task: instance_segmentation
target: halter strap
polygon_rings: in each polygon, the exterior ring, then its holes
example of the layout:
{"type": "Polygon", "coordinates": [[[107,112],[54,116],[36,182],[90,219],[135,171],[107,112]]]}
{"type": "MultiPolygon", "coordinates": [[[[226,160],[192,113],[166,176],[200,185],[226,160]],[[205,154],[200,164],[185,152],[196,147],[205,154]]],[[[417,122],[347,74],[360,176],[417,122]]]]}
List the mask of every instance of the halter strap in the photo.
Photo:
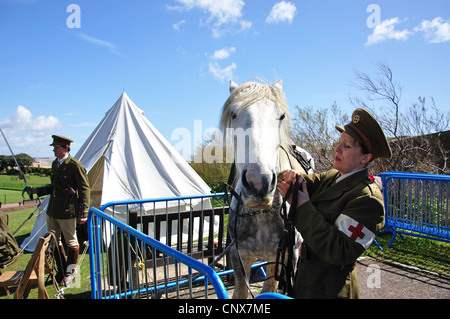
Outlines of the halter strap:
{"type": "Polygon", "coordinates": [[[278,267],[281,266],[280,274],[275,277],[279,282],[280,287],[285,295],[292,296],[293,294],[293,283],[294,273],[293,262],[294,258],[293,253],[293,249],[295,241],[295,230],[293,220],[298,201],[298,196],[292,196],[292,202],[288,213],[287,210],[286,203],[291,194],[297,194],[299,190],[301,177],[298,177],[290,186],[283,200],[280,212],[280,216],[284,219],[284,228],[283,235],[278,246],[275,267],[275,274],[278,274],[278,267]],[[286,250],[288,255],[285,263],[286,250]]]}
{"type": "Polygon", "coordinates": [[[293,169],[293,166],[290,158],[289,155],[291,155],[295,158],[305,171],[305,173],[309,173],[308,172],[312,167],[308,161],[303,157],[301,153],[297,151],[293,145],[289,145],[289,152],[280,144],[279,146],[285,153],[289,162],[291,169],[293,169]]]}

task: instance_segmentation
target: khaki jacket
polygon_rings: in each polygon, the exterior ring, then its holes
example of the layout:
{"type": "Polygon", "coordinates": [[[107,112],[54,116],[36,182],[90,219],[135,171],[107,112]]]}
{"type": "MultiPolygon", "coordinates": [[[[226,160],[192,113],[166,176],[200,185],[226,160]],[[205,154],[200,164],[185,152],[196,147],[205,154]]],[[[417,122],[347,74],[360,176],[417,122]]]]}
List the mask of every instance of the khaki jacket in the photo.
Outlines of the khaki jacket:
{"type": "Polygon", "coordinates": [[[367,168],[350,176],[337,183],[335,181],[339,171],[333,170],[320,174],[305,175],[304,177],[311,200],[296,209],[295,225],[303,237],[305,245],[302,250],[299,262],[294,290],[296,298],[359,298],[359,286],[354,265],[356,260],[370,245],[375,237],[384,225],[384,206],[381,192],[376,185],[369,178],[367,168]]]}
{"type": "Polygon", "coordinates": [[[37,196],[51,195],[49,205],[47,211],[48,216],[58,219],[65,219],[76,218],[77,216],[86,217],[90,204],[90,192],[89,183],[85,168],[81,162],[73,158],[69,155],[63,163],[58,168],[58,159],[53,161],[51,171],[51,184],[37,188],[37,196]]]}
{"type": "Polygon", "coordinates": [[[19,254],[20,250],[16,240],[9,228],[8,224],[9,220],[9,216],[4,212],[0,212],[0,269],[12,262],[14,256],[19,254]]]}

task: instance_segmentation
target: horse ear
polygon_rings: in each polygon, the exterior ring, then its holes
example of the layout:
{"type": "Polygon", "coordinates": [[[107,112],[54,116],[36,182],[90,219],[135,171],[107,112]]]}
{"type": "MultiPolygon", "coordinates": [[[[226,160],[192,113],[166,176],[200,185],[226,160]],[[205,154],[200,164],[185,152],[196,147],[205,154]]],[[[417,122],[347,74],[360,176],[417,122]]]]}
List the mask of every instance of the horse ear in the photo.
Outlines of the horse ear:
{"type": "Polygon", "coordinates": [[[282,90],[282,80],[280,80],[276,81],[273,85],[273,86],[278,88],[278,89],[282,90]]]}
{"type": "Polygon", "coordinates": [[[230,89],[230,94],[234,92],[239,86],[238,84],[231,80],[230,81],[230,86],[229,91],[230,89]]]}
{"type": "Polygon", "coordinates": [[[275,87],[281,90],[282,92],[283,88],[283,81],[281,80],[276,81],[273,85],[275,87]]]}

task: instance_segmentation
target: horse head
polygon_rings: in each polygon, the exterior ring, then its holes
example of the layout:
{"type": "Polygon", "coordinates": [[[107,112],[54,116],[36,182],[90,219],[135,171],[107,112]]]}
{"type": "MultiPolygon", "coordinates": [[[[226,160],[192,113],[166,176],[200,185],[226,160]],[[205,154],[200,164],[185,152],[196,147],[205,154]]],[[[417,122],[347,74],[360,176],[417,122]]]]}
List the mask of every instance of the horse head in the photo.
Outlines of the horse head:
{"type": "Polygon", "coordinates": [[[232,144],[234,151],[234,160],[236,168],[236,190],[240,192],[245,206],[251,209],[267,209],[271,207],[276,188],[277,176],[280,169],[280,149],[286,142],[290,121],[290,116],[281,81],[275,82],[272,86],[264,83],[246,82],[240,86],[231,81],[230,86],[230,95],[222,110],[221,123],[222,130],[227,128],[228,136],[232,138],[232,144]]]}

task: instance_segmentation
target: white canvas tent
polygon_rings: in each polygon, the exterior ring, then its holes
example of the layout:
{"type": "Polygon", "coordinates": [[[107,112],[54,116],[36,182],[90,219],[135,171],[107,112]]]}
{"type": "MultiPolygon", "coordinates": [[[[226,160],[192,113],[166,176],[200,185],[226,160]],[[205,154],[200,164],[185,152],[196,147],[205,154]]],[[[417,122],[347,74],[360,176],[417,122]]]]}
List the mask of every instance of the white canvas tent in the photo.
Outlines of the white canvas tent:
{"type": "MultiPolygon", "coordinates": [[[[91,206],[98,208],[108,202],[115,201],[197,195],[210,193],[210,188],[171,145],[145,117],[143,111],[136,106],[129,98],[124,91],[121,96],[108,112],[74,157],[83,163],[88,173],[91,190],[91,206]]],[[[21,247],[32,252],[39,237],[43,236],[47,230],[45,226],[46,220],[45,212],[47,208],[48,197],[40,205],[39,214],[31,234],[23,243],[21,247]]]]}

